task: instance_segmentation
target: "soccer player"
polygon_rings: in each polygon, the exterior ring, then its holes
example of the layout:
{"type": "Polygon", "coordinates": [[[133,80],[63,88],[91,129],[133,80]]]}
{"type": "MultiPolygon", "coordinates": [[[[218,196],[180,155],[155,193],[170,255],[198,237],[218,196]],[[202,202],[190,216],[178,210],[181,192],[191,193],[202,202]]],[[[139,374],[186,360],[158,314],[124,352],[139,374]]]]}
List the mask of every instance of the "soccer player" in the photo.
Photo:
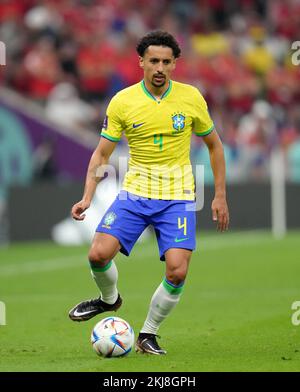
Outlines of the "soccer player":
{"type": "Polygon", "coordinates": [[[192,252],[195,248],[196,221],[194,180],[189,156],[192,132],[203,139],[208,148],[215,182],[215,194],[212,204],[212,217],[217,223],[218,230],[222,232],[228,229],[229,219],[225,186],[225,164],[222,144],[208,112],[207,105],[199,91],[193,86],[172,81],[170,77],[181,51],[174,37],[167,32],[155,31],[144,36],[137,45],[140,66],[145,74],[142,81],[119,92],[113,97],[108,106],[99,144],[92,155],[88,168],[82,200],[74,205],[71,212],[74,219],[83,220],[85,216],[84,211],[89,207],[97,185],[100,179],[99,168],[105,171],[105,167],[123,131],[128,140],[130,152],[129,170],[126,174],[122,189],[98,225],[88,256],[93,277],[101,293],[100,297],[82,302],[69,311],[69,317],[75,321],[87,320],[102,312],[115,311],[121,306],[122,300],[117,288],[118,272],[113,259],[119,251],[128,256],[137,239],[148,225],[152,225],[156,234],[161,260],[165,261],[165,277],[156,290],[151,300],[147,317],[136,341],[136,351],[159,355],[167,353],[158,344],[156,338],[159,327],[179,301],[184,285],[192,252]]]}

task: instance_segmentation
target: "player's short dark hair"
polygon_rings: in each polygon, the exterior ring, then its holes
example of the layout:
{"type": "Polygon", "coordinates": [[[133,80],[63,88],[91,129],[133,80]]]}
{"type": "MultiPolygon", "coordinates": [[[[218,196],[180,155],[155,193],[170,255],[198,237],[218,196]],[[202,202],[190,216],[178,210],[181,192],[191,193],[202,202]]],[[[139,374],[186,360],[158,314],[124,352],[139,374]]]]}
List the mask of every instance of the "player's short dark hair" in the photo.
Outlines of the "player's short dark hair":
{"type": "Polygon", "coordinates": [[[153,31],[149,33],[143,37],[141,39],[137,45],[136,49],[139,56],[143,57],[145,52],[150,45],[163,46],[169,47],[172,49],[174,57],[176,58],[180,57],[181,51],[181,50],[175,38],[169,33],[165,31],[157,30],[158,31],[153,31]]]}

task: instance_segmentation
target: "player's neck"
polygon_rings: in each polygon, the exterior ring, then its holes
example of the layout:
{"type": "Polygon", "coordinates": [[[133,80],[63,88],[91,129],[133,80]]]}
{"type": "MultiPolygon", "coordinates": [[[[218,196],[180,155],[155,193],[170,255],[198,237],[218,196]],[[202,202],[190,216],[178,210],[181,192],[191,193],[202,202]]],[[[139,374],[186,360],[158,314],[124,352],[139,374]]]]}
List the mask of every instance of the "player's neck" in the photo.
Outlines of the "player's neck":
{"type": "Polygon", "coordinates": [[[145,86],[152,96],[157,99],[161,99],[161,98],[166,91],[168,90],[170,83],[169,79],[164,85],[160,87],[156,87],[149,83],[144,79],[144,82],[145,86]]]}

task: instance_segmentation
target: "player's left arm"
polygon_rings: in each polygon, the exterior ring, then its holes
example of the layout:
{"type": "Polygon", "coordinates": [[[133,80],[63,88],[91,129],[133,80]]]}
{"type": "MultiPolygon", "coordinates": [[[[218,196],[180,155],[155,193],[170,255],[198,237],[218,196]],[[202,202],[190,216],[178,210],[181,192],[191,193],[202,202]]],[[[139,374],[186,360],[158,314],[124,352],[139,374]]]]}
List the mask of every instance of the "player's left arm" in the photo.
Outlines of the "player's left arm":
{"type": "Polygon", "coordinates": [[[222,143],[216,130],[214,130],[204,137],[203,135],[203,140],[208,148],[210,157],[210,161],[212,169],[214,175],[215,191],[215,196],[212,202],[212,216],[214,221],[217,221],[217,229],[222,232],[228,229],[229,221],[229,212],[226,199],[226,174],[224,152],[222,143]]]}

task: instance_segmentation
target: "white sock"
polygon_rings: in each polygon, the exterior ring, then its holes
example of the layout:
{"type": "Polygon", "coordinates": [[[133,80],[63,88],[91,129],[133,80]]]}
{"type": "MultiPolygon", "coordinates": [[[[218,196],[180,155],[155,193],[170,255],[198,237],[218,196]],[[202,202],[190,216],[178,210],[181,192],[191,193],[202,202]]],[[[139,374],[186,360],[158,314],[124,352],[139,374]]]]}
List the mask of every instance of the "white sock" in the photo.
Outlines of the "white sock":
{"type": "Polygon", "coordinates": [[[145,333],[157,334],[160,325],[179,301],[181,293],[183,289],[183,283],[178,286],[174,285],[165,278],[159,286],[155,292],[151,300],[149,309],[147,317],[143,326],[140,332],[145,333]]]}
{"type": "Polygon", "coordinates": [[[112,259],[105,267],[91,267],[91,272],[92,276],[101,292],[101,300],[109,304],[113,304],[116,302],[118,295],[117,285],[118,275],[118,271],[116,265],[112,259]]]}

